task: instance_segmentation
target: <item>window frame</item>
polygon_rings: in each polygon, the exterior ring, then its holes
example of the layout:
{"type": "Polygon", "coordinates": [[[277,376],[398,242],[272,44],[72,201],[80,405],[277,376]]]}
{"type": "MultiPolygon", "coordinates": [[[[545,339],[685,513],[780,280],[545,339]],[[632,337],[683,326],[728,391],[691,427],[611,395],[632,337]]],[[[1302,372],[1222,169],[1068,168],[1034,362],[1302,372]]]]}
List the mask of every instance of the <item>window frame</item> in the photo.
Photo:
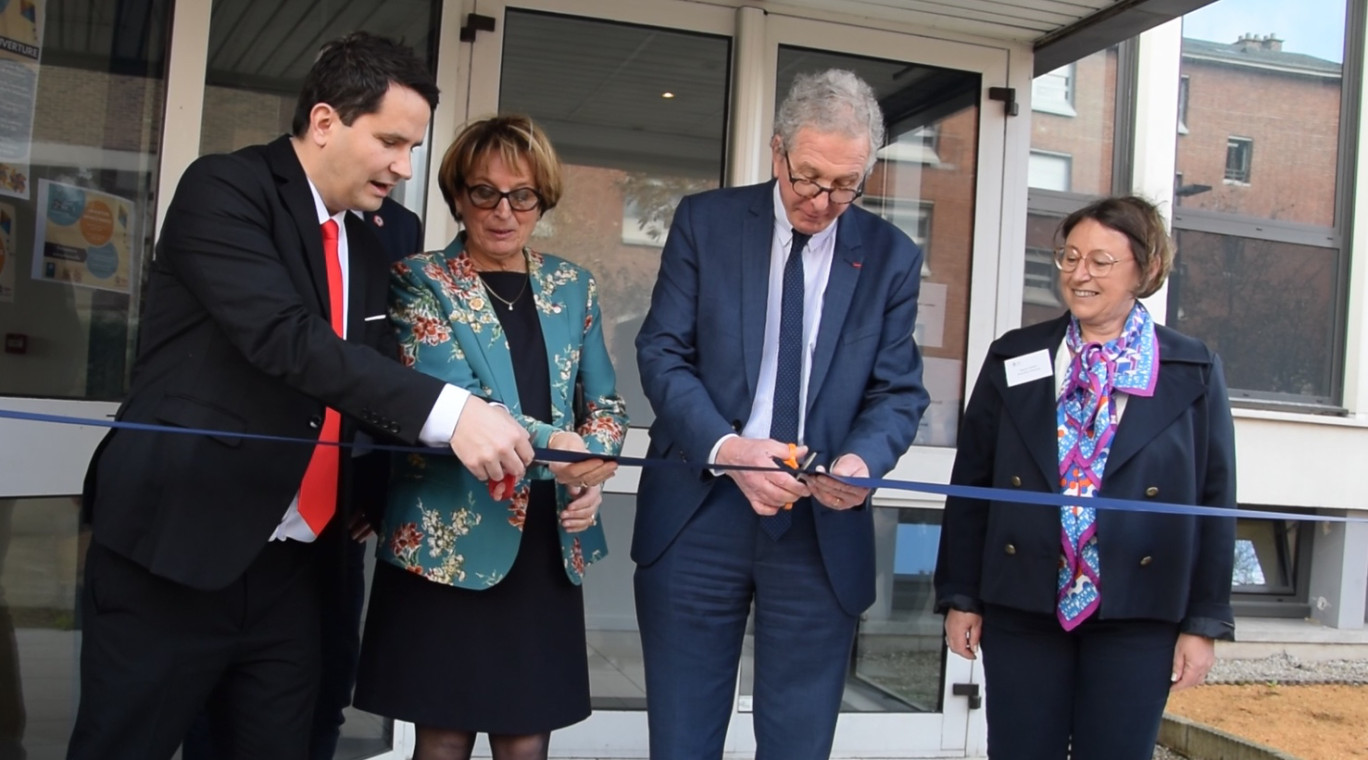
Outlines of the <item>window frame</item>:
{"type": "Polygon", "coordinates": [[[1250,186],[1252,177],[1252,154],[1254,146],[1254,138],[1232,135],[1227,138],[1226,156],[1223,180],[1226,185],[1250,186]],[[1236,163],[1240,165],[1234,171],[1235,176],[1232,176],[1232,156],[1236,158],[1236,163]]]}

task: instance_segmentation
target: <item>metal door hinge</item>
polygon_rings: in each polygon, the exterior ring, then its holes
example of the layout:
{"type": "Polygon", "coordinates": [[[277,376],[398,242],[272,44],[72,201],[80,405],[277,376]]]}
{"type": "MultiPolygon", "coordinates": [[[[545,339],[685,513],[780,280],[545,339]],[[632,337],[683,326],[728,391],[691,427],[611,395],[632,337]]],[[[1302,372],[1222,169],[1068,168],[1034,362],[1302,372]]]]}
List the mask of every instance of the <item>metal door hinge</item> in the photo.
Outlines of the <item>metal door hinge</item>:
{"type": "Polygon", "coordinates": [[[1007,87],[990,87],[988,91],[988,99],[993,100],[1000,101],[1004,103],[1006,115],[1011,116],[1017,116],[1019,112],[1018,104],[1015,95],[1015,88],[1007,87]]]}
{"type": "Polygon", "coordinates": [[[473,42],[477,33],[482,31],[489,32],[495,31],[496,21],[494,17],[471,13],[467,17],[466,22],[461,28],[459,34],[459,40],[463,42],[473,42]]]}
{"type": "Polygon", "coordinates": [[[956,683],[952,685],[952,695],[968,697],[969,707],[972,711],[982,708],[982,698],[980,694],[980,685],[973,683],[956,683]]]}

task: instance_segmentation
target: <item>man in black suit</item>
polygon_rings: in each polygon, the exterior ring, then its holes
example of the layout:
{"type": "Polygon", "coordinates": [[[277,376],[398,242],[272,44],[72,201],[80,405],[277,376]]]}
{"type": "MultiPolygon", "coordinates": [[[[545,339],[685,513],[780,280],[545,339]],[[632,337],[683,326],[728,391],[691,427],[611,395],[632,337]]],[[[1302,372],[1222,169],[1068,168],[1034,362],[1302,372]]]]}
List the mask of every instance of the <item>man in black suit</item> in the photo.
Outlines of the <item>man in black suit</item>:
{"type": "Polygon", "coordinates": [[[241,434],[352,441],[363,431],[410,443],[449,444],[464,465],[485,480],[521,475],[532,454],[526,435],[506,411],[395,362],[396,348],[386,320],[387,260],[366,223],[347,210],[375,211],[395,183],[411,175],[410,152],[423,138],[438,96],[430,74],[412,51],[381,38],[357,33],[328,46],[305,78],[290,136],[234,153],[201,157],[186,170],[168,212],[150,274],[132,386],[119,420],[214,432],[188,434],[116,429],[99,445],[87,475],[85,505],[93,530],[82,600],[81,700],[67,758],[169,759],[194,718],[207,703],[222,757],[300,759],[307,747],[319,673],[320,551],[345,537],[352,457],[335,447],[255,439],[241,434]]]}
{"type": "MultiPolygon", "coordinates": [[[[351,704],[361,638],[360,627],[365,595],[365,538],[370,532],[365,523],[378,524],[386,496],[390,453],[382,451],[367,453],[357,447],[350,469],[353,485],[349,492],[355,506],[350,519],[354,541],[336,540],[318,557],[322,584],[320,617],[324,634],[320,642],[321,675],[309,741],[308,760],[333,760],[345,720],[344,709],[351,704]]],[[[419,216],[388,196],[376,212],[352,210],[377,237],[388,260],[393,263],[422,249],[423,227],[419,216]]],[[[218,742],[207,713],[200,715],[185,738],[181,751],[182,760],[219,760],[218,742]]]]}

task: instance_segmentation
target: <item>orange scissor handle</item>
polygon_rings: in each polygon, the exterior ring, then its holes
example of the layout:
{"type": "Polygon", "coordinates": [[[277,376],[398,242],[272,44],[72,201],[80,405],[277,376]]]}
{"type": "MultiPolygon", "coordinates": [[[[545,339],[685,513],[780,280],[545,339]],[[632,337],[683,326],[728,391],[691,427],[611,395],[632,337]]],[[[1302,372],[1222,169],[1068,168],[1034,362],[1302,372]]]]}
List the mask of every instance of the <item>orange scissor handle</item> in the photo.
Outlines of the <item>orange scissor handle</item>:
{"type": "MultiPolygon", "coordinates": [[[[788,443],[789,453],[788,458],[784,459],[783,463],[796,471],[801,467],[796,457],[797,446],[793,443],[788,443]]],[[[787,511],[792,509],[793,503],[785,503],[783,509],[787,511]]]]}

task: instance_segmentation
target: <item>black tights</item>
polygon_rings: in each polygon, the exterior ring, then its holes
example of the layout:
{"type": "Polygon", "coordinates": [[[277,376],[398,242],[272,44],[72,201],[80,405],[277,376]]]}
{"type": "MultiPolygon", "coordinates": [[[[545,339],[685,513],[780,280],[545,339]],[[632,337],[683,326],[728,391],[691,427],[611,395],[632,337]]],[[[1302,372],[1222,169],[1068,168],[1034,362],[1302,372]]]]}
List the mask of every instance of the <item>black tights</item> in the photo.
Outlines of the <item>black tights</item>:
{"type": "MultiPolygon", "coordinates": [[[[474,748],[477,734],[473,732],[454,731],[418,726],[417,730],[414,760],[469,760],[474,748]]],[[[548,757],[550,732],[538,734],[523,735],[489,734],[493,760],[544,760],[548,757]]]]}

